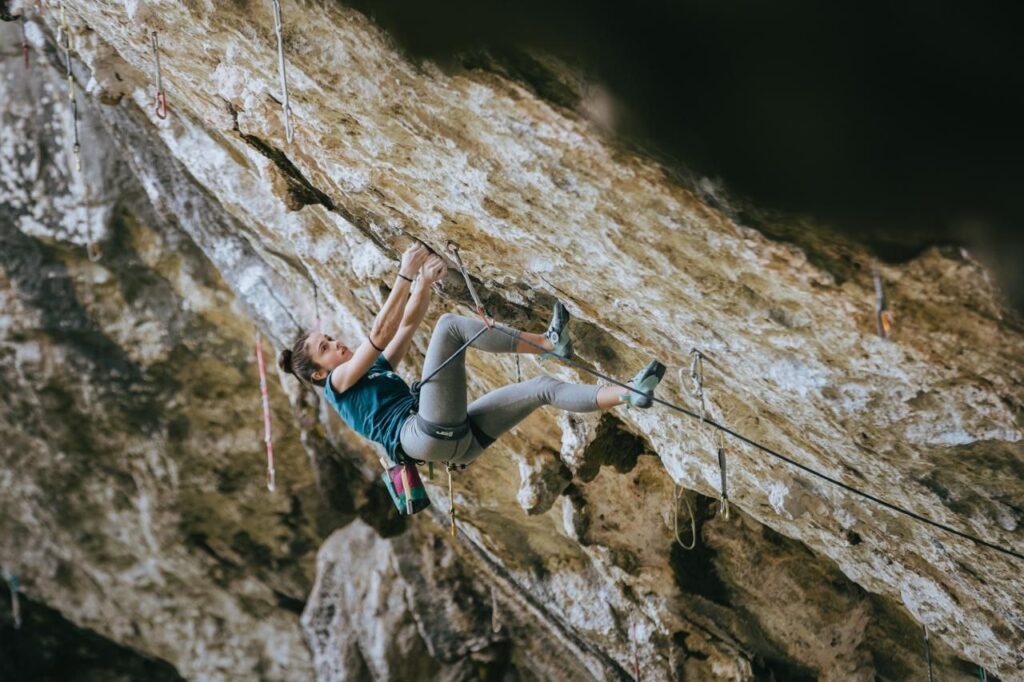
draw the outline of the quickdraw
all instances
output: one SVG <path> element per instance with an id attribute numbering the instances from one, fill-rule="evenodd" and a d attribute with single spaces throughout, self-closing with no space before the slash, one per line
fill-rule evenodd
<path id="1" fill-rule="evenodd" d="M 704 354 L 696 348 L 690 349 L 691 362 L 689 374 L 693 387 L 691 393 L 693 397 L 699 401 L 699 409 L 700 419 L 703 424 L 705 413 L 705 403 L 703 385 L 704 377 L 703 364 Z M 680 373 L 683 371 L 680 367 Z"/>
<path id="2" fill-rule="evenodd" d="M 322 332 L 322 328 L 319 304 L 318 288 L 315 282 L 313 283 L 314 293 L 315 321 L 315 328 L 318 333 Z"/>
<path id="3" fill-rule="evenodd" d="M 721 432 L 719 432 L 717 452 L 720 474 L 720 483 L 721 495 L 719 507 L 719 511 L 724 520 L 728 520 L 730 516 L 730 507 L 727 488 L 727 480 L 726 455 L 724 445 L 724 437 L 721 436 Z"/>
<path id="4" fill-rule="evenodd" d="M 95 231 L 93 228 L 93 203 L 91 198 L 91 194 L 87 178 L 83 177 L 82 179 L 85 190 L 85 199 L 84 204 L 86 211 L 86 251 L 89 261 L 93 263 L 98 263 L 102 258 L 103 253 L 100 244 L 94 237 Z"/>
<path id="5" fill-rule="evenodd" d="M 267 487 L 270 492 L 274 492 L 276 487 L 276 477 L 273 454 L 271 432 L 271 419 L 264 360 L 263 356 L 261 336 L 257 330 L 255 346 L 260 379 L 260 387 L 264 422 L 266 451 L 267 455 Z"/>
<path id="6" fill-rule="evenodd" d="M 638 655 L 638 650 L 636 638 L 636 625 L 634 621 L 630 628 L 630 636 L 632 648 L 632 654 L 634 670 L 634 675 L 636 682 L 640 682 L 640 669 Z"/>
<path id="7" fill-rule="evenodd" d="M 501 631 L 501 624 L 499 618 L 498 605 L 494 586 L 492 585 L 490 590 L 491 594 L 492 617 L 491 622 L 492 633 L 496 634 Z"/>
<path id="8" fill-rule="evenodd" d="M 22 43 L 21 42 L 25 70 L 29 70 L 30 66 L 30 52 L 26 34 L 26 14 L 27 10 L 23 8 L 20 18 L 21 39 Z"/>
<path id="9" fill-rule="evenodd" d="M 452 470 L 456 466 L 450 462 L 446 462 L 446 466 L 448 478 L 449 500 L 449 509 L 450 533 L 452 538 L 456 538 L 456 512 L 452 474 Z"/>
<path id="10" fill-rule="evenodd" d="M 12 615 L 13 624 L 15 629 L 20 629 L 22 623 L 21 618 L 21 613 L 19 597 L 20 587 L 19 581 L 16 575 L 10 574 L 7 580 L 11 595 Z"/>
<path id="11" fill-rule="evenodd" d="M 281 8 L 279 0 L 272 0 L 273 4 L 275 23 L 275 30 L 277 41 L 278 61 L 280 84 L 282 92 L 282 99 L 287 141 L 290 145 L 293 142 L 294 134 L 290 116 L 290 103 L 286 72 L 286 65 L 284 53 L 283 38 L 283 30 Z"/>
<path id="12" fill-rule="evenodd" d="M 61 19 L 60 30 L 63 35 L 63 40 L 65 52 L 66 72 L 68 87 L 68 98 L 71 105 L 74 141 L 73 149 L 76 171 L 81 173 L 80 144 L 78 126 L 78 113 L 77 100 L 75 94 L 70 51 L 70 34 L 66 18 L 64 3 L 61 1 L 60 8 Z"/>
<path id="13" fill-rule="evenodd" d="M 887 301 L 879 268 L 876 261 L 873 266 L 873 277 L 876 296 L 876 317 L 877 335 L 884 339 L 889 339 L 892 328 L 892 316 L 888 308 Z"/>
<path id="14" fill-rule="evenodd" d="M 476 312 L 483 320 L 489 329 L 495 326 L 495 321 L 483 306 L 470 277 L 460 257 L 458 244 L 451 240 L 447 240 L 445 250 L 449 252 L 455 261 L 458 268 L 463 276 L 476 308 Z"/>
<path id="15" fill-rule="evenodd" d="M 162 76 L 157 32 L 151 30 L 151 42 L 155 66 L 156 78 L 156 101 L 155 110 L 156 116 L 162 120 L 167 118 L 167 111 L 166 96 L 162 86 Z"/>
<path id="16" fill-rule="evenodd" d="M 929 631 L 926 624 L 923 626 L 924 634 L 924 639 L 926 659 L 928 678 L 928 682 L 933 682 L 933 673 L 931 652 Z"/>

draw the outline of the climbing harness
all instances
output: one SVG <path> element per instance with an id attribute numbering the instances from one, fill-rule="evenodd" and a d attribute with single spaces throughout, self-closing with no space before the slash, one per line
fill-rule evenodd
<path id="1" fill-rule="evenodd" d="M 257 361 L 259 372 L 265 435 L 265 441 L 267 457 L 267 487 L 270 492 L 274 492 L 276 487 L 276 476 L 274 464 L 271 433 L 271 419 L 264 361 L 260 334 L 257 330 L 255 344 Z"/>
<path id="2" fill-rule="evenodd" d="M 27 10 L 23 9 L 20 16 L 21 42 L 23 56 L 24 66 L 27 71 L 30 67 L 30 52 L 26 34 L 26 14 Z"/>
<path id="3" fill-rule="evenodd" d="M 719 430 L 718 437 L 717 453 L 720 475 L 720 483 L 721 495 L 719 507 L 719 512 L 724 520 L 729 520 L 730 516 L 730 508 L 727 485 L 726 455 L 724 445 L 724 438 Z"/>
<path id="4" fill-rule="evenodd" d="M 695 548 L 697 538 L 696 531 L 696 524 L 693 509 L 684 488 L 676 483 L 673 490 L 674 503 L 673 526 L 674 537 L 678 545 L 683 549 L 688 551 Z M 691 530 L 691 540 L 688 545 L 682 542 L 679 532 L 679 504 L 681 498 L 685 503 L 690 520 Z"/>
<path id="5" fill-rule="evenodd" d="M 15 629 L 20 629 L 21 625 L 21 614 L 19 596 L 20 588 L 19 581 L 16 575 L 10 574 L 7 580 L 11 595 L 12 615 L 13 625 Z"/>
<path id="6" fill-rule="evenodd" d="M 155 65 L 156 77 L 156 99 L 155 112 L 158 118 L 166 120 L 167 114 L 166 96 L 162 86 L 162 77 L 157 33 L 154 29 L 151 33 L 151 43 Z"/>
<path id="7" fill-rule="evenodd" d="M 73 152 L 75 159 L 76 172 L 81 172 L 80 146 L 78 126 L 78 108 L 75 94 L 70 51 L 70 33 L 68 27 L 63 0 L 60 4 L 60 11 L 61 17 L 60 30 L 63 35 L 63 41 L 65 50 L 66 72 L 68 87 L 68 98 L 71 106 L 74 140 Z"/>
<path id="8" fill-rule="evenodd" d="M 933 674 L 931 652 L 929 632 L 926 624 L 923 626 L 924 632 L 924 640 L 928 678 L 928 682 L 933 682 Z"/>
<path id="9" fill-rule="evenodd" d="M 272 0 L 274 12 L 275 29 L 277 44 L 279 73 L 286 133 L 286 139 L 289 144 L 293 143 L 294 133 L 290 116 L 290 105 L 289 94 L 286 75 L 286 64 L 284 54 L 282 21 L 281 8 L 279 0 Z"/>
<path id="10" fill-rule="evenodd" d="M 873 265 L 873 275 L 876 298 L 876 323 L 878 336 L 884 339 L 888 339 L 890 335 L 892 327 L 892 317 L 887 305 L 887 301 L 879 268 L 876 261 Z"/>

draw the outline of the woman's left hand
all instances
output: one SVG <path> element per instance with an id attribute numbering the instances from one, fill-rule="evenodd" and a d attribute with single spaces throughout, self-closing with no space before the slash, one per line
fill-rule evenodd
<path id="1" fill-rule="evenodd" d="M 420 271 L 420 275 L 425 284 L 430 285 L 443 279 L 447 273 L 447 266 L 443 259 L 436 254 L 430 256 L 423 265 Z"/>

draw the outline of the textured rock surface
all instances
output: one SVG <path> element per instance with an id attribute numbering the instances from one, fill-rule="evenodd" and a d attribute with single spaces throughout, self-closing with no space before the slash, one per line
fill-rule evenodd
<path id="1" fill-rule="evenodd" d="M 81 109 L 84 173 L 72 173 L 68 113 L 54 49 L 55 3 L 30 13 L 36 65 L 28 80 L 16 59 L 3 61 L 0 212 L 3 319 L 3 483 L 0 560 L 23 577 L 27 592 L 77 624 L 171 664 L 188 679 L 249 674 L 277 679 L 390 677 L 412 660 L 422 678 L 466 679 L 482 668 L 513 679 L 628 678 L 637 664 L 643 678 L 904 679 L 925 674 L 920 625 L 928 625 L 942 680 L 970 675 L 974 660 L 1012 680 L 1024 676 L 1024 601 L 1019 562 L 893 514 L 730 441 L 731 520 L 712 515 L 719 480 L 712 436 L 661 408 L 572 421 L 541 411 L 455 479 L 463 531 L 457 544 L 444 541 L 445 490 L 430 483 L 436 514 L 403 530 L 382 504 L 372 453 L 293 382 L 273 383 L 281 490 L 271 497 L 263 491 L 258 396 L 250 357 L 253 322 L 280 348 L 314 320 L 313 286 L 319 290 L 325 326 L 354 341 L 376 313 L 405 237 L 458 242 L 495 315 L 511 323 L 540 329 L 555 296 L 570 305 L 578 355 L 599 370 L 625 378 L 652 355 L 682 368 L 693 345 L 707 350 L 709 415 L 809 466 L 920 513 L 1021 551 L 1024 502 L 1022 428 L 1024 334 L 1002 312 L 984 273 L 966 254 L 934 250 L 884 273 L 899 325 L 893 343 L 874 337 L 868 255 L 855 246 L 804 237 L 801 249 L 738 224 L 711 185 L 690 189 L 607 139 L 581 114 L 546 102 L 525 86 L 484 70 L 444 72 L 429 64 L 412 65 L 361 15 L 331 2 L 283 3 L 296 141 L 285 144 L 277 90 L 270 3 L 147 3 L 83 1 L 67 4 Z M 673 482 L 689 490 L 699 539 L 692 553 L 672 544 Z M 515 379 L 513 362 L 470 353 L 472 395 Z M 171 117 L 153 115 L 148 29 L 159 31 Z M 297 613 L 313 584 L 313 553 L 321 537 L 360 515 L 323 545 L 301 635 Z M 588 380 L 564 368 L 523 361 L 523 374 Z M 453 273 L 433 314 L 467 300 Z M 674 371 L 663 385 L 664 396 L 696 408 Z M 82 247 L 101 239 L 105 257 L 91 264 Z"/>

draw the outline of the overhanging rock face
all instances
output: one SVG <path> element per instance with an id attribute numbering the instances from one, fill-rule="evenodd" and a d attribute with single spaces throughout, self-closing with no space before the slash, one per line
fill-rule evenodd
<path id="1" fill-rule="evenodd" d="M 301 506 L 270 496 L 277 513 L 243 519 L 260 501 L 258 393 L 247 372 L 252 320 L 279 349 L 313 323 L 315 286 L 325 326 L 355 343 L 376 313 L 407 237 L 440 247 L 455 239 L 493 313 L 510 324 L 541 331 L 555 297 L 569 305 L 579 360 L 623 379 L 654 356 L 671 366 L 660 395 L 696 411 L 684 373 L 693 346 L 706 352 L 707 414 L 813 469 L 928 517 L 1022 552 L 1024 516 L 1024 334 L 1002 314 L 984 271 L 964 253 L 934 249 L 882 272 L 898 325 L 891 342 L 875 337 L 869 255 L 854 246 L 809 239 L 804 248 L 766 238 L 645 159 L 615 145 L 578 113 L 547 103 L 525 86 L 485 71 L 448 72 L 408 61 L 366 17 L 331 2 L 283 3 L 295 142 L 286 144 L 279 102 L 271 3 L 80 2 L 66 6 L 81 107 L 85 173 L 74 174 L 56 35 L 56 3 L 29 12 L 35 63 L 27 76 L 17 59 L 3 62 L 0 220 L 4 220 L 4 303 L 5 395 L 32 395 L 19 414 L 51 415 L 55 379 L 38 380 L 54 349 L 88 359 L 93 392 L 69 399 L 85 434 L 107 413 L 104 469 L 124 485 L 117 504 L 108 485 L 82 486 L 83 510 L 41 525 L 53 500 L 27 493 L 54 477 L 85 477 L 85 469 L 31 468 L 4 451 L 19 511 L 4 514 L 3 561 L 38 578 L 25 588 L 77 623 L 172 664 L 187 678 L 218 677 L 241 671 L 293 679 L 390 677 L 407 655 L 423 674 L 459 679 L 476 665 L 535 678 L 706 678 L 900 679 L 925 673 L 921 625 L 928 626 L 937 666 L 951 677 L 978 663 L 1010 680 L 1024 676 L 1021 562 L 894 513 L 727 438 L 731 518 L 714 514 L 719 485 L 716 439 L 708 427 L 662 408 L 577 418 L 542 410 L 455 478 L 462 532 L 457 543 L 445 540 L 446 489 L 428 482 L 437 513 L 401 529 L 380 504 L 372 453 L 288 377 L 274 392 L 282 473 L 296 490 L 320 489 Z M 206 447 L 219 453 L 199 484 L 208 518 L 189 516 L 174 472 Z M 511 359 L 469 353 L 473 396 L 516 379 Z M 176 432 L 162 415 L 193 399 L 204 436 L 182 448 L 147 446 Z M 78 441 L 40 429 L 31 436 L 50 462 L 89 461 Z M 154 113 L 150 30 L 158 31 L 170 116 L 162 121 Z M 64 295 L 40 295 L 26 253 L 70 282 Z M 465 288 L 452 271 L 432 312 L 468 312 Z M 115 356 L 146 409 L 130 412 L 104 367 Z M 295 611 L 314 582 L 313 543 L 340 526 L 321 551 L 302 636 Z M 525 360 L 521 372 L 590 382 L 570 368 Z M 51 567 L 57 545 L 91 578 L 68 580 Z M 224 539 L 196 552 L 167 550 L 182 533 Z M 188 604 L 220 600 L 214 625 L 198 627 Z M 223 484 L 233 458 L 245 456 L 248 485 Z M 124 528 L 132 552 L 90 551 Z M 672 514 L 677 505 L 681 540 L 690 541 L 690 516 L 699 538 L 689 553 L 675 544 Z M 95 604 L 109 586 L 132 596 L 116 609 Z M 92 238 L 110 247 L 100 263 L 88 263 L 82 246 Z M 77 321 L 78 336 L 44 322 L 58 314 Z M 9 417 L 1 422 L 7 443 L 25 428 Z M 84 303 L 71 310 L 54 307 L 69 297 Z M 17 31 L 4 25 L 5 45 L 17 42 Z M 133 296 L 146 269 L 150 290 Z"/>

